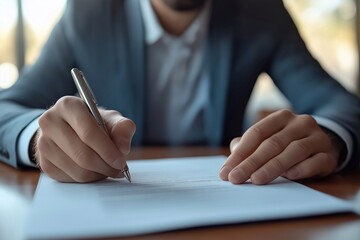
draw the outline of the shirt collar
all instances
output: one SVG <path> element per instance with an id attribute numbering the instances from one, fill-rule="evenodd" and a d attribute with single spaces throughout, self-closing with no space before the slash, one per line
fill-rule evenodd
<path id="1" fill-rule="evenodd" d="M 138 0 L 140 4 L 141 11 L 143 18 L 145 30 L 145 38 L 146 44 L 151 45 L 156 43 L 161 38 L 166 36 L 174 37 L 169 35 L 163 28 L 159 22 L 155 13 L 151 5 L 151 0 Z M 198 35 L 206 31 L 209 19 L 210 5 L 210 0 L 208 2 L 201 12 L 185 32 L 178 38 L 181 39 L 188 44 L 194 43 Z"/>

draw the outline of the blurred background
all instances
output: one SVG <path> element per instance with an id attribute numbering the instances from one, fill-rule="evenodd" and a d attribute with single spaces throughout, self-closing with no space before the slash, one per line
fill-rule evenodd
<path id="1" fill-rule="evenodd" d="M 34 63 L 44 43 L 47 39 L 53 27 L 60 18 L 66 4 L 66 0 L 53 0 L 49 1 L 37 0 L 0 0 L 0 88 L 8 88 L 15 82 L 21 69 L 26 65 L 30 65 Z"/>
<path id="2" fill-rule="evenodd" d="M 360 0 L 283 0 L 298 27 L 300 32 L 313 55 L 317 58 L 326 70 L 350 91 L 359 95 L 360 91 L 359 76 L 359 42 L 357 30 L 360 23 L 358 9 Z M 14 83 L 23 67 L 34 63 L 45 41 L 64 10 L 66 0 L 53 0 L 49 1 L 37 0 L 0 0 L 0 88 L 8 88 Z M 248 107 L 248 122 L 253 122 L 260 116 L 279 108 L 289 107 L 289 105 L 280 93 L 276 89 L 267 75 L 261 75 Z"/>
<path id="3" fill-rule="evenodd" d="M 342 84 L 346 88 L 353 93 L 360 96 L 359 59 L 359 54 L 360 40 L 359 36 L 360 18 L 360 0 L 283 0 L 283 1 L 294 21 L 308 48 L 312 54 L 321 64 L 325 70 Z M 274 86 L 270 78 L 265 74 L 260 76 L 249 103 L 245 128 L 277 109 L 284 108 L 291 108 L 290 105 L 283 96 Z"/>

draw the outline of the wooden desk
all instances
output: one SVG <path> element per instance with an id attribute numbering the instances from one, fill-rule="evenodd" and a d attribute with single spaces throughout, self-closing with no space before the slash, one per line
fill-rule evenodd
<path id="1" fill-rule="evenodd" d="M 142 236 L 129 238 L 127 239 L 235 239 L 289 239 L 294 240 L 299 239 L 303 240 L 308 239 L 322 240 L 343 239 L 349 240 L 353 239 L 360 240 L 360 216 L 353 214 L 338 214 L 340 215 L 323 216 L 307 218 L 262 222 L 242 224 L 226 226 L 210 227 L 168 232 Z M 322 192 L 341 198 L 348 200 L 353 200 L 360 189 L 360 170 L 346 175 L 337 174 L 327 178 L 321 179 L 302 181 L 300 183 Z M 16 192 L 23 200 L 31 201 L 35 191 L 39 175 L 38 171 L 34 170 L 19 171 L 0 163 L 0 186 L 12 192 Z M 152 148 L 134 149 L 131 154 L 130 159 L 147 159 L 152 158 L 175 157 L 228 154 L 227 148 L 216 148 L 212 149 L 200 147 L 186 148 Z"/>

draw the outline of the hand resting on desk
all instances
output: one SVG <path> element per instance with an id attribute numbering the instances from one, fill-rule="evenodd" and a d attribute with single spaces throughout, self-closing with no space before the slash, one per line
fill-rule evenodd
<path id="1" fill-rule="evenodd" d="M 224 180 L 228 180 L 235 184 L 243 183 L 249 179 L 255 184 L 265 184 L 270 182 L 279 176 L 283 176 L 289 179 L 294 180 L 315 177 L 325 176 L 331 173 L 336 169 L 340 156 L 341 148 L 330 139 L 330 138 L 311 116 L 307 115 L 296 115 L 288 110 L 280 110 L 270 115 L 257 123 L 247 130 L 241 138 L 235 138 L 230 145 L 231 154 L 220 171 L 220 177 Z"/>

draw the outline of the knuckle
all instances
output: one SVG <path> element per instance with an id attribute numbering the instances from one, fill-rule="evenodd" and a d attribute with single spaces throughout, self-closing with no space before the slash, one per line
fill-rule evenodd
<path id="1" fill-rule="evenodd" d="M 300 115 L 299 117 L 298 115 L 298 120 L 301 127 L 305 129 L 310 128 L 308 129 L 313 129 L 317 127 L 318 126 L 316 121 L 312 116 L 308 115 Z"/>
<path id="2" fill-rule="evenodd" d="M 284 172 L 286 169 L 284 164 L 282 160 L 281 162 L 281 159 L 277 158 L 274 158 L 271 162 L 272 169 L 276 170 L 276 172 Z"/>
<path id="3" fill-rule="evenodd" d="M 80 98 L 72 96 L 66 96 L 59 99 L 54 106 L 54 107 L 58 112 L 62 113 L 66 112 L 70 112 L 76 114 L 79 112 L 84 110 L 85 108 L 85 106 Z"/>
<path id="4" fill-rule="evenodd" d="M 281 118 L 290 119 L 294 117 L 294 113 L 288 109 L 282 109 L 278 111 L 278 113 Z"/>
<path id="5" fill-rule="evenodd" d="M 283 150 L 284 146 L 283 142 L 280 137 L 279 137 L 275 135 L 274 135 L 267 140 L 267 141 L 269 145 L 270 145 L 272 149 L 276 150 L 278 152 Z"/>
<path id="6" fill-rule="evenodd" d="M 76 162 L 80 167 L 84 167 L 87 166 L 88 162 L 91 158 L 91 155 L 89 151 L 85 149 L 78 149 L 74 152 L 73 161 Z"/>
<path id="7" fill-rule="evenodd" d="M 86 142 L 90 139 L 95 139 L 96 137 L 96 130 L 93 129 L 86 125 L 78 125 L 78 135 L 80 139 L 84 142 Z"/>
<path id="8" fill-rule="evenodd" d="M 310 153 L 310 149 L 308 145 L 303 141 L 299 140 L 298 140 L 293 143 L 295 150 L 294 152 L 301 153 L 309 154 Z"/>
<path id="9" fill-rule="evenodd" d="M 53 113 L 50 108 L 49 110 L 46 111 L 39 117 L 38 122 L 40 128 L 44 131 L 46 131 L 49 127 L 54 121 L 54 118 Z"/>
<path id="10" fill-rule="evenodd" d="M 247 132 L 247 135 L 249 135 L 256 139 L 262 139 L 263 135 L 264 135 L 263 131 L 260 127 L 256 126 L 251 127 Z"/>
<path id="11" fill-rule="evenodd" d="M 260 165 L 259 167 L 260 162 L 258 158 L 254 156 L 251 156 L 243 162 L 243 168 L 244 168 L 246 172 L 251 173 L 260 167 Z"/>
<path id="12" fill-rule="evenodd" d="M 74 105 L 79 100 L 75 97 L 71 96 L 66 96 L 62 97 L 57 101 L 55 105 L 61 108 L 65 108 L 66 109 L 69 107 Z"/>

